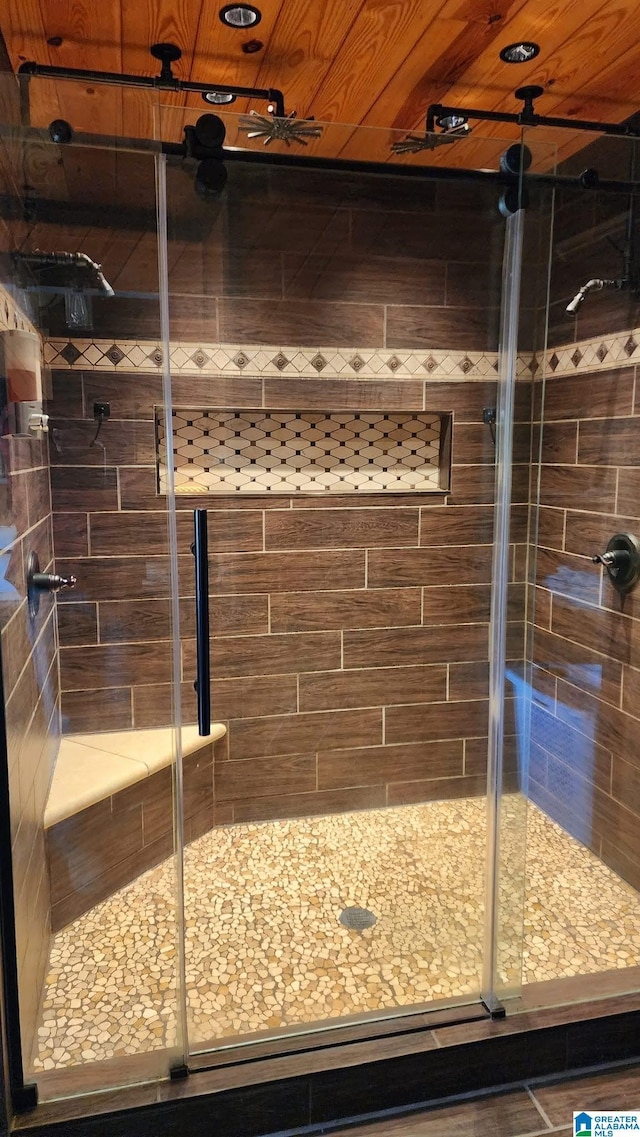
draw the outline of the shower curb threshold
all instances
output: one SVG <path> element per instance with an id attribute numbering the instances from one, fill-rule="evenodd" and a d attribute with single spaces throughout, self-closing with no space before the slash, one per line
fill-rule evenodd
<path id="1" fill-rule="evenodd" d="M 391 1039 L 375 1037 L 376 1024 L 372 1024 L 371 1036 L 336 1046 L 326 1040 L 322 1048 L 198 1071 L 179 1081 L 148 1082 L 117 1090 L 46 1102 L 15 1120 L 14 1131 L 33 1137 L 124 1137 L 145 1133 L 169 1137 L 204 1131 L 213 1119 L 227 1137 L 260 1137 L 284 1130 L 330 1127 L 387 1110 L 416 1107 L 462 1095 L 478 1094 L 527 1082 L 637 1059 L 640 1055 L 640 994 L 629 994 L 559 1007 L 526 1009 L 521 999 L 507 1001 L 507 1017 L 498 1021 L 482 1017 L 461 1022 L 462 1007 L 453 1023 L 422 1028 Z"/>

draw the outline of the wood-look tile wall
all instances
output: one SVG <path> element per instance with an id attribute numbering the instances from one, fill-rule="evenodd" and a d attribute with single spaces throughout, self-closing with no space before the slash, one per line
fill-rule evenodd
<path id="1" fill-rule="evenodd" d="M 195 664 L 193 559 L 190 553 L 193 507 L 210 508 L 210 579 L 212 598 L 212 701 L 214 718 L 228 723 L 228 751 L 216 764 L 215 801 L 227 806 L 227 819 L 245 820 L 370 806 L 481 792 L 487 729 L 488 635 L 493 515 L 494 452 L 488 429 L 482 423 L 482 407 L 496 403 L 494 382 L 439 382 L 387 379 L 384 394 L 400 409 L 438 409 L 454 414 L 451 494 L 374 496 L 354 505 L 353 498 L 180 497 L 178 501 L 183 697 L 187 720 L 193 721 Z M 161 401 L 160 377 L 67 371 L 53 374 L 51 464 L 57 568 L 78 575 L 78 589 L 58 599 L 63 730 L 77 731 L 157 726 L 170 721 L 170 611 L 164 499 L 157 495 L 153 450 L 153 406 Z M 514 557 L 510 646 L 513 659 L 523 658 L 524 572 L 527 525 L 530 387 L 518 383 L 516 498 L 513 514 Z M 178 377 L 174 381 L 174 401 L 202 406 L 229 400 L 229 379 Z M 233 382 L 233 403 L 278 406 L 283 380 L 240 376 Z M 381 383 L 345 379 L 334 385 L 341 408 L 375 406 Z M 288 398 L 322 406 L 327 397 L 324 380 L 286 379 Z M 112 417 L 102 428 L 99 463 L 93 455 L 93 399 L 110 400 Z"/>
<path id="2" fill-rule="evenodd" d="M 185 199 L 183 169 L 169 165 L 167 172 L 171 340 L 199 343 L 360 345 L 393 349 L 454 348 L 461 350 L 495 350 L 497 345 L 504 223 L 498 211 L 496 188 L 449 183 L 314 170 L 278 169 L 234 162 L 229 164 L 226 191 L 218 201 L 199 202 L 195 194 Z M 160 336 L 156 253 L 151 235 L 123 231 L 98 246 L 104 273 L 116 290 L 115 298 L 93 297 L 93 336 L 155 340 Z M 62 303 L 46 312 L 50 336 L 69 336 Z M 94 226 L 105 225 L 97 210 Z M 132 254 L 131 237 L 141 242 Z"/>
<path id="3" fill-rule="evenodd" d="M 626 879 L 640 888 L 640 593 L 637 589 L 621 599 L 601 567 L 591 561 L 616 531 L 640 532 L 640 391 L 635 367 L 575 376 L 549 376 L 545 385 L 542 436 L 542 457 L 536 579 L 535 625 L 533 629 L 533 676 L 534 698 L 529 779 L 530 797 Z"/>
<path id="4" fill-rule="evenodd" d="M 50 891 L 44 839 L 43 815 L 59 738 L 58 674 L 56 664 L 56 632 L 52 597 L 43 593 L 37 618 L 29 617 L 26 595 L 26 563 L 29 550 L 38 551 L 42 571 L 52 571 L 53 551 L 47 444 L 33 437 L 3 437 L 3 458 L 9 473 L 6 483 L 0 486 L 1 525 L 15 530 L 15 539 L 2 556 L 9 563 L 4 571 L 5 585 L 0 606 L 1 645 L 10 799 L 12 853 L 16 918 L 16 939 L 23 1052 L 28 1063 L 37 1022 L 40 994 L 47 965 L 50 940 Z"/>

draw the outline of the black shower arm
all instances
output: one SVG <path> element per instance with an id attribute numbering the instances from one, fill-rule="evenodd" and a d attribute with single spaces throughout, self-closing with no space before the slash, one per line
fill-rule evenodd
<path id="1" fill-rule="evenodd" d="M 144 76 L 43 65 L 32 62 L 24 62 L 17 71 L 19 77 L 29 80 L 33 77 L 82 81 L 101 84 L 173 91 L 204 93 L 212 90 L 225 94 L 234 94 L 242 97 L 262 99 L 274 104 L 275 117 L 286 118 L 283 92 L 278 89 L 271 88 L 267 89 L 218 84 L 214 82 L 200 83 L 173 78 Z"/>
<path id="2" fill-rule="evenodd" d="M 437 120 L 452 115 L 478 120 L 516 124 L 520 126 L 544 126 L 626 137 L 640 137 L 640 131 L 624 124 L 606 123 L 545 116 L 540 115 L 535 112 L 532 101 L 528 100 L 520 113 L 512 113 L 454 107 L 437 104 L 430 105 L 427 112 L 426 133 L 435 133 Z"/>

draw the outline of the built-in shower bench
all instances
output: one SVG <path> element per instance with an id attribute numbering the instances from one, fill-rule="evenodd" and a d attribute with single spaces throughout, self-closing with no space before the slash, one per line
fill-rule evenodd
<path id="1" fill-rule="evenodd" d="M 173 814 L 173 780 L 174 740 L 172 728 L 164 728 L 63 736 L 45 810 L 44 823 L 51 887 L 52 931 L 57 930 L 169 856 L 174 849 Z M 194 725 L 182 728 L 185 841 L 189 841 L 209 830 L 214 825 L 213 771 L 214 747 L 225 739 L 226 726 L 212 723 L 211 735 L 203 739 Z"/>

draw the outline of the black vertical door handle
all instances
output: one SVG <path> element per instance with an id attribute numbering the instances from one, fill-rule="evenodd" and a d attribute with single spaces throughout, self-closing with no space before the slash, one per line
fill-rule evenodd
<path id="1" fill-rule="evenodd" d="M 191 548 L 195 558 L 196 635 L 197 663 L 197 677 L 194 685 L 197 696 L 199 736 L 208 736 L 211 731 L 210 679 L 210 653 L 208 554 L 207 509 L 195 509 L 194 514 L 194 542 Z"/>

